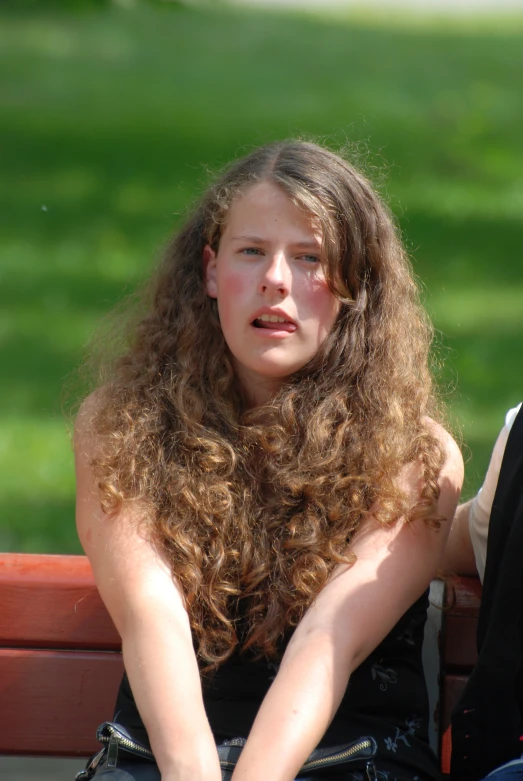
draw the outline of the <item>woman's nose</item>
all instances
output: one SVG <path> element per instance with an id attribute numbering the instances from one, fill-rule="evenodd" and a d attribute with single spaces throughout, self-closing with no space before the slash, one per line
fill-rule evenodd
<path id="1" fill-rule="evenodd" d="M 290 287 L 290 269 L 286 258 L 284 252 L 279 252 L 267 258 L 267 262 L 264 266 L 262 276 L 260 280 L 260 292 L 264 293 L 277 291 L 282 295 L 288 294 Z"/>

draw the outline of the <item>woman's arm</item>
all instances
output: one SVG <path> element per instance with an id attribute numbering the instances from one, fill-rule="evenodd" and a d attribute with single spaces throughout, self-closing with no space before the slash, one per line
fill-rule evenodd
<path id="1" fill-rule="evenodd" d="M 79 416 L 75 434 L 77 489 L 77 528 L 82 545 L 91 563 L 98 589 L 121 637 L 125 665 L 135 699 L 149 736 L 152 749 L 161 772 L 162 781 L 219 781 L 221 774 L 214 740 L 205 714 L 198 668 L 194 652 L 189 622 L 181 594 L 173 578 L 167 561 L 148 539 L 145 530 L 145 520 L 138 503 L 128 502 L 116 516 L 107 516 L 101 509 L 98 490 L 90 464 L 92 443 L 89 433 L 89 415 L 84 407 Z"/>
<path id="2" fill-rule="evenodd" d="M 289 643 L 276 678 L 261 706 L 233 777 L 237 781 L 292 781 L 309 754 L 318 744 L 339 706 L 351 674 L 383 639 L 406 611 L 425 590 L 437 571 L 459 495 L 463 476 L 462 457 L 454 441 L 442 430 L 441 437 L 446 453 L 446 460 L 439 478 L 440 492 L 438 512 L 447 519 L 437 534 L 422 521 L 385 528 L 375 521 L 367 522 L 351 546 L 358 559 L 352 568 L 340 567 L 302 619 Z M 414 499 L 419 493 L 420 476 L 412 466 L 404 476 L 405 487 Z"/>
<path id="3" fill-rule="evenodd" d="M 469 518 L 472 504 L 474 500 L 471 500 L 459 505 L 456 511 L 451 527 L 446 548 L 441 564 L 441 568 L 444 573 L 449 573 L 465 575 L 477 575 L 476 561 L 469 528 Z"/>
<path id="4" fill-rule="evenodd" d="M 488 469 L 483 484 L 475 498 L 459 506 L 455 515 L 442 563 L 442 572 L 466 575 L 478 575 L 483 582 L 485 569 L 489 524 L 492 508 L 505 449 L 511 428 L 521 405 L 508 411 L 504 425 L 499 434 L 493 449 Z"/>

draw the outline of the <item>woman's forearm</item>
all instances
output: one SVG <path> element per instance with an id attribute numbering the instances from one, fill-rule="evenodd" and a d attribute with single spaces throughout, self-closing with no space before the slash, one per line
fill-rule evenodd
<path id="1" fill-rule="evenodd" d="M 156 616 L 150 615 L 128 623 L 123 640 L 123 653 L 125 666 L 136 702 L 148 734 L 152 750 L 162 775 L 162 781 L 220 781 L 221 775 L 215 744 L 205 712 L 197 663 L 189 635 L 178 627 L 173 619 L 169 620 L 165 614 Z"/>
<path id="2" fill-rule="evenodd" d="M 290 781 L 296 777 L 300 768 L 322 738 L 338 707 L 347 686 L 351 666 L 349 660 L 337 657 L 331 635 L 322 631 L 292 640 L 282 660 L 279 671 L 259 710 L 246 745 L 233 776 L 233 781 L 266 781 L 268 777 L 273 781 Z"/>

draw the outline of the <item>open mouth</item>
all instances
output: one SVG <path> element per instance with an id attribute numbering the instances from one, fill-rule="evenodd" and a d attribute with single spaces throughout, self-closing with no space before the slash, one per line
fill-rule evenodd
<path id="1" fill-rule="evenodd" d="M 297 327 L 296 324 L 280 316 L 276 315 L 263 314 L 261 315 L 253 321 L 252 325 L 257 328 L 291 332 L 295 331 Z"/>

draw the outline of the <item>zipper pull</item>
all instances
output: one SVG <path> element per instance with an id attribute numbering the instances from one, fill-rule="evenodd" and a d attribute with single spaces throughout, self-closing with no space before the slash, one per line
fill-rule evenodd
<path id="1" fill-rule="evenodd" d="M 106 747 L 104 746 L 101 751 L 100 751 L 89 760 L 87 765 L 85 769 L 79 772 L 75 777 L 75 781 L 88 781 L 93 778 L 99 765 L 100 765 L 104 758 L 106 754 Z"/>
<path id="2" fill-rule="evenodd" d="M 378 778 L 374 762 L 370 761 L 366 763 L 365 769 L 367 781 L 378 781 Z"/>
<path id="3" fill-rule="evenodd" d="M 118 752 L 118 743 L 116 737 L 113 735 L 111 735 L 108 745 L 107 756 L 107 768 L 116 768 L 117 764 Z"/>

